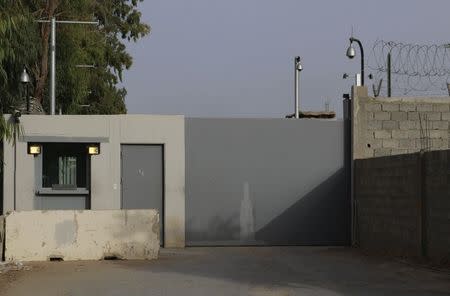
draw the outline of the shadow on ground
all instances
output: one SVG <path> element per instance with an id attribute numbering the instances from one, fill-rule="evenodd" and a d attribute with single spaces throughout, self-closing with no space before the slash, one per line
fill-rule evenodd
<path id="1" fill-rule="evenodd" d="M 271 291 L 280 290 L 294 294 L 309 295 L 448 295 L 450 288 L 450 275 L 434 273 L 430 271 L 380 259 L 367 257 L 352 249 L 341 247 L 252 247 L 220 248 L 190 248 L 183 250 L 162 250 L 160 258 L 156 261 L 146 263 L 131 261 L 122 261 L 117 264 L 130 270 L 142 272 L 148 272 L 160 274 L 177 274 L 197 279 L 200 286 L 202 278 L 215 279 L 246 286 L 257 287 Z"/>

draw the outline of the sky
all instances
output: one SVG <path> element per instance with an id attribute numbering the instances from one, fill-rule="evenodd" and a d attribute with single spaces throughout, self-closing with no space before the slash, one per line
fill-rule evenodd
<path id="1" fill-rule="evenodd" d="M 301 56 L 303 69 L 300 75 L 300 110 L 324 110 L 327 100 L 340 117 L 342 113 L 342 94 L 349 92 L 354 79 L 342 80 L 343 73 L 356 74 L 360 68 L 359 50 L 354 60 L 349 60 L 345 55 L 352 29 L 354 36 L 362 41 L 367 58 L 376 39 L 412 43 L 437 44 L 450 43 L 450 1 L 446 0 L 282 0 L 145 0 L 139 6 L 143 20 L 152 27 L 151 34 L 135 43 L 126 45 L 134 60 L 132 68 L 124 73 L 123 85 L 127 90 L 126 105 L 130 114 L 180 114 L 189 117 L 283 117 L 294 112 L 294 77 L 293 60 L 296 55 Z"/>

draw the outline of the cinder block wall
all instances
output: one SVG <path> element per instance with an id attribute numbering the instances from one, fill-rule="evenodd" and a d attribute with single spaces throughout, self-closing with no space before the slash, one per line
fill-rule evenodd
<path id="1" fill-rule="evenodd" d="M 426 219 L 426 252 L 432 257 L 438 259 L 443 258 L 450 262 L 450 169 L 450 151 L 435 151 L 424 154 L 425 191 L 426 200 L 425 202 L 426 214 L 424 218 Z"/>
<path id="2" fill-rule="evenodd" d="M 361 248 L 373 251 L 377 251 L 394 255 L 419 257 L 421 253 L 420 186 L 421 182 L 419 168 L 420 154 L 412 154 L 368 159 L 355 161 L 355 187 L 356 235 L 357 242 Z"/>
<path id="3" fill-rule="evenodd" d="M 434 261 L 441 261 L 450 262 L 450 170 L 450 150 L 446 150 L 366 159 L 355 160 L 355 187 L 354 196 L 356 208 L 354 224 L 357 244 L 364 249 L 401 256 L 425 256 Z"/>
<path id="4" fill-rule="evenodd" d="M 405 98 L 401 97 L 383 98 L 368 97 L 366 87 L 354 87 L 353 92 L 353 143 L 354 159 L 413 153 L 421 151 L 441 150 L 450 148 L 449 135 L 450 109 L 450 97 L 425 97 Z"/>

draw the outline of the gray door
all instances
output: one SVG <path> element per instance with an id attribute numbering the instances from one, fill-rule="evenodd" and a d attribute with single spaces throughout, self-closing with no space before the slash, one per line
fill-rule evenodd
<path id="1" fill-rule="evenodd" d="M 122 199 L 122 209 L 157 209 L 160 215 L 161 242 L 163 242 L 163 191 L 164 186 L 163 177 L 163 145 L 121 145 L 121 157 Z"/>

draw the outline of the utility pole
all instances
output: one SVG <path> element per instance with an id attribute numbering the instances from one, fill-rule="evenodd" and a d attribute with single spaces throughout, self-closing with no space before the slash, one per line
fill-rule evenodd
<path id="1" fill-rule="evenodd" d="M 55 87 L 56 81 L 56 21 L 55 17 L 52 17 L 51 22 L 51 43 L 50 47 L 51 51 L 51 57 L 50 78 L 50 86 L 51 108 L 51 115 L 55 115 L 56 94 L 55 91 L 56 85 Z"/>
<path id="2" fill-rule="evenodd" d="M 51 52 L 50 81 L 50 95 L 51 111 L 51 115 L 55 115 L 56 95 L 55 91 L 56 85 L 56 23 L 67 24 L 82 24 L 93 25 L 97 25 L 100 23 L 97 21 L 65 21 L 63 20 L 57 21 L 55 17 L 52 17 L 51 20 L 37 20 L 38 23 L 51 23 L 51 44 L 50 48 Z"/>

